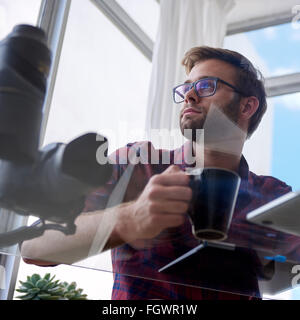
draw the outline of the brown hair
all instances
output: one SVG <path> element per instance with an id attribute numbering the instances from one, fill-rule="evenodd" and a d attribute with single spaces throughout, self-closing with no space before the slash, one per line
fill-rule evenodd
<path id="1" fill-rule="evenodd" d="M 244 56 L 237 52 L 226 49 L 203 46 L 191 48 L 189 51 L 187 51 L 181 63 L 185 66 L 186 73 L 189 73 L 194 66 L 199 62 L 211 59 L 218 59 L 233 65 L 237 71 L 236 87 L 246 96 L 255 96 L 259 101 L 259 106 L 257 110 L 250 120 L 247 137 L 249 138 L 257 128 L 267 108 L 266 95 L 263 76 L 259 70 L 255 68 L 251 62 Z"/>

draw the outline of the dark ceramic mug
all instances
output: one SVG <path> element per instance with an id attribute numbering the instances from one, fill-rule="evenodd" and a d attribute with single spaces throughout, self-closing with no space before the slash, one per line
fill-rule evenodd
<path id="1" fill-rule="evenodd" d="M 188 213 L 191 221 L 193 234 L 197 239 L 209 241 L 221 241 L 226 239 L 228 230 L 230 226 L 240 184 L 241 179 L 237 173 L 229 170 L 218 168 L 204 168 L 199 174 L 190 174 L 190 186 L 193 190 L 193 194 Z"/>

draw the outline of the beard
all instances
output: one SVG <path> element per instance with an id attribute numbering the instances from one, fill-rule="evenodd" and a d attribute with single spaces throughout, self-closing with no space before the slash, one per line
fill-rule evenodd
<path id="1" fill-rule="evenodd" d="M 180 129 L 183 136 L 189 140 L 197 141 L 199 134 L 197 134 L 197 130 L 204 129 L 206 118 L 207 120 L 207 112 L 203 107 L 197 109 L 202 113 L 191 116 L 188 115 L 184 121 L 182 119 L 182 114 L 180 117 Z M 241 98 L 239 94 L 234 94 L 234 96 L 230 102 L 224 106 L 219 106 L 219 108 L 230 121 L 237 124 L 239 116 L 239 107 Z M 192 107 L 192 103 L 190 106 Z"/>

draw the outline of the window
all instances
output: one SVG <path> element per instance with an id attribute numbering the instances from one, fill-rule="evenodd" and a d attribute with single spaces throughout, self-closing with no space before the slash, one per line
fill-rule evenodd
<path id="1" fill-rule="evenodd" d="M 71 7 L 57 76 L 44 144 L 55 141 L 68 141 L 88 131 L 94 131 L 106 136 L 109 140 L 110 152 L 134 139 L 131 133 L 139 128 L 144 129 L 146 112 L 147 96 L 151 70 L 151 64 L 135 46 L 89 1 L 73 0 Z"/>
<path id="2" fill-rule="evenodd" d="M 300 190 L 300 176 L 299 169 L 300 147 L 299 143 L 300 139 L 299 123 L 300 119 L 300 93 L 291 94 L 270 98 L 274 106 L 273 135 L 272 158 L 272 175 L 284 181 L 289 185 L 291 185 L 294 191 Z"/>
<path id="3" fill-rule="evenodd" d="M 298 57 L 300 49 L 300 29 L 296 29 L 292 23 L 285 24 L 264 28 L 241 34 L 232 35 L 225 38 L 225 47 L 229 49 L 239 48 L 239 51 L 251 60 L 255 65 L 261 69 L 265 77 L 276 76 L 298 72 L 300 72 L 300 62 Z"/>
<path id="4" fill-rule="evenodd" d="M 269 174 L 285 182 L 293 188 L 293 192 L 300 190 L 300 176 L 298 168 L 300 149 L 298 142 L 300 138 L 299 124 L 300 118 L 300 86 L 299 92 L 270 98 L 267 99 L 268 106 L 268 110 L 260 126 L 248 143 L 253 143 L 256 149 L 250 147 L 246 158 L 253 164 L 259 163 L 263 160 L 269 163 L 267 167 Z M 262 73 L 265 78 L 275 76 L 285 75 L 300 72 L 300 63 L 298 58 L 298 54 L 300 47 L 300 30 L 293 28 L 293 24 L 283 24 L 272 27 L 257 30 L 241 34 L 232 35 L 225 38 L 224 47 L 241 53 L 251 60 L 254 64 Z M 299 299 L 300 293 L 299 289 L 290 290 L 274 296 L 263 296 L 267 299 Z"/>
<path id="5" fill-rule="evenodd" d="M 27 24 L 36 25 L 38 18 L 39 11 L 41 0 L 31 0 L 27 1 L 25 6 L 23 0 L 13 0 L 15 1 L 7 0 L 0 0 L 0 39 L 4 38 L 13 28 L 16 24 Z"/>
<path id="6" fill-rule="evenodd" d="M 155 0 L 142 0 L 144 1 L 136 0 L 116 0 L 117 2 L 131 17 L 143 30 L 153 41 L 155 40 L 159 19 L 159 3 Z"/>

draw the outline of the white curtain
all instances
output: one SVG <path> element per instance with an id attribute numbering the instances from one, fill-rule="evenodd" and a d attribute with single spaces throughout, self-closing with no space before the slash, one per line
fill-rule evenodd
<path id="1" fill-rule="evenodd" d="M 185 72 L 181 62 L 185 52 L 191 48 L 197 46 L 205 45 L 215 47 L 222 47 L 226 31 L 226 17 L 229 12 L 234 6 L 234 0 L 160 0 L 160 21 L 153 54 L 153 65 L 148 97 L 146 124 L 147 131 L 149 134 L 151 129 L 163 129 L 172 130 L 178 128 L 179 107 L 173 104 L 172 97 L 172 87 L 185 81 Z"/>

